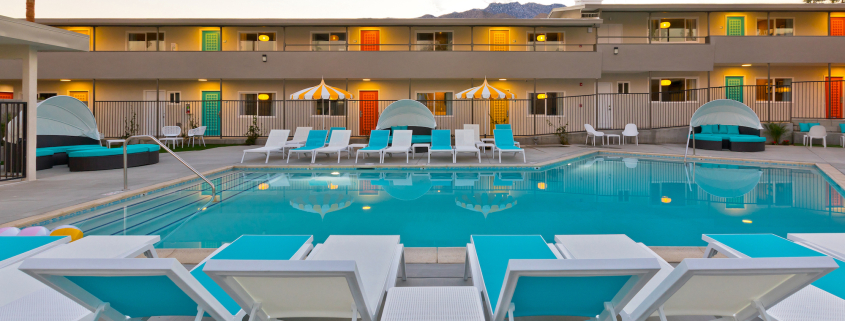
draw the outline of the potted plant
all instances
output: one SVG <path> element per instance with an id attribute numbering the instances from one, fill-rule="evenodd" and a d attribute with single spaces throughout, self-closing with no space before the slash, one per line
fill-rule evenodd
<path id="1" fill-rule="evenodd" d="M 568 123 L 562 125 L 555 128 L 555 132 L 554 133 L 559 139 L 560 144 L 563 145 L 568 145 L 568 134 L 566 130 Z M 554 127 L 554 126 L 551 121 L 547 119 L 547 122 L 550 127 Z"/>
<path id="2" fill-rule="evenodd" d="M 246 138 L 245 145 L 254 145 L 256 142 L 260 134 L 260 129 L 257 124 L 257 116 L 254 116 L 252 125 L 250 125 L 246 133 L 245 134 Z"/>
<path id="3" fill-rule="evenodd" d="M 773 145 L 777 145 L 781 142 L 781 138 L 787 131 L 787 126 L 781 123 L 770 123 L 772 122 L 763 124 L 764 129 L 769 133 L 773 140 Z"/>

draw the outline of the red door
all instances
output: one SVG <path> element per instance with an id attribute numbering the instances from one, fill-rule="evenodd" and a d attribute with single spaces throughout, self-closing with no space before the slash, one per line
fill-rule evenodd
<path id="1" fill-rule="evenodd" d="M 360 35 L 361 41 L 361 51 L 380 51 L 379 40 L 379 30 L 362 30 Z"/>
<path id="2" fill-rule="evenodd" d="M 827 118 L 843 118 L 842 109 L 842 97 L 843 77 L 826 77 L 826 87 L 825 98 L 828 99 L 827 107 Z"/>
<path id="3" fill-rule="evenodd" d="M 12 92 L 0 92 L 0 99 L 13 99 L 13 95 L 14 96 Z"/>
<path id="4" fill-rule="evenodd" d="M 845 36 L 845 17 L 833 17 L 835 18 L 830 18 L 830 28 L 831 36 Z"/>
<path id="5" fill-rule="evenodd" d="M 371 130 L 375 129 L 379 117 L 378 102 L 378 91 L 359 91 L 360 113 L 360 135 L 365 136 L 369 136 Z"/>

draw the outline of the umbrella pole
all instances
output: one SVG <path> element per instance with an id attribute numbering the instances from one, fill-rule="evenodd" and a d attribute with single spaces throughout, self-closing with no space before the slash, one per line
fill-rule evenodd
<path id="1" fill-rule="evenodd" d="M 688 138 L 685 145 L 684 163 L 686 163 L 687 156 L 689 148 L 690 132 L 694 135 L 694 130 L 692 130 L 692 126 L 690 126 L 690 130 L 688 132 Z M 695 143 L 694 136 L 693 137 L 693 144 Z"/>

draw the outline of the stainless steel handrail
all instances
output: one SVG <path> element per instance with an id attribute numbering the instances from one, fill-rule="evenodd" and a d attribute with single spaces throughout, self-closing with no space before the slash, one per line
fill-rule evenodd
<path id="1" fill-rule="evenodd" d="M 212 190 L 211 194 L 213 203 L 217 201 L 216 193 L 216 189 L 213 183 L 177 155 L 165 145 L 156 138 L 149 135 L 136 135 L 125 139 L 123 146 L 123 158 L 124 164 L 123 168 L 124 182 L 124 191 L 128 191 L 128 165 L 127 146 L 130 140 L 134 138 L 149 138 L 155 142 L 189 169 L 200 178 L 210 185 Z"/>

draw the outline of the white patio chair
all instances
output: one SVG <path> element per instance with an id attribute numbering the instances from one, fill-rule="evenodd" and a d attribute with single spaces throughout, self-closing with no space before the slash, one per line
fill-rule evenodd
<path id="1" fill-rule="evenodd" d="M 300 147 L 304 145 L 307 140 L 310 130 L 312 130 L 312 127 L 297 127 L 292 138 L 288 141 L 287 145 L 295 147 Z"/>
<path id="2" fill-rule="evenodd" d="M 384 155 L 394 153 L 406 153 L 406 163 L 409 163 L 409 156 L 411 151 L 412 139 L 412 130 L 395 130 L 393 133 L 393 138 L 391 146 L 383 150 L 382 151 L 381 156 L 380 163 L 384 163 Z"/>
<path id="3" fill-rule="evenodd" d="M 455 142 L 454 155 L 455 159 L 454 162 L 456 162 L 457 154 L 460 153 L 474 153 L 478 155 L 479 163 L 481 163 L 481 152 L 476 145 L 476 141 L 474 140 L 477 134 L 471 129 L 465 129 L 463 130 L 455 130 Z"/>
<path id="4" fill-rule="evenodd" d="M 622 141 L 623 145 L 625 142 L 625 138 L 628 137 L 634 137 L 636 142 L 637 147 L 638 145 L 638 130 L 636 124 L 630 123 L 625 126 L 625 128 L 621 134 L 622 136 Z"/>
<path id="5" fill-rule="evenodd" d="M 606 144 L 605 143 L 604 139 L 605 137 L 605 133 L 596 131 L 592 126 L 588 124 L 584 124 L 585 129 L 587 133 L 587 137 L 585 141 L 585 146 L 589 140 L 590 137 L 594 138 L 593 139 L 593 146 L 595 146 L 595 138 L 597 137 L 601 137 L 602 145 Z"/>
<path id="6" fill-rule="evenodd" d="M 813 139 L 822 139 L 823 143 L 823 147 L 826 148 L 826 139 L 827 133 L 825 127 L 820 125 L 815 126 L 811 127 L 808 133 L 804 135 L 804 144 L 812 148 Z"/>
<path id="7" fill-rule="evenodd" d="M 289 135 L 289 130 L 271 130 L 271 131 L 266 142 L 265 141 L 265 146 L 262 147 L 244 150 L 242 158 L 241 163 L 243 163 L 246 153 L 262 153 L 266 154 L 265 162 L 266 164 L 269 160 L 270 153 L 275 152 L 281 152 L 284 159 L 284 153 L 283 148 Z"/>
<path id="8" fill-rule="evenodd" d="M 187 136 L 189 140 L 190 138 L 190 146 L 193 147 L 194 143 L 197 138 L 201 141 L 202 146 L 204 147 L 206 146 L 204 140 L 204 134 L 206 130 L 207 126 L 199 126 L 199 127 L 189 130 Z"/>
<path id="9" fill-rule="evenodd" d="M 318 154 L 322 153 L 327 155 L 333 153 L 338 153 L 338 163 L 340 163 L 340 158 L 343 151 L 347 151 L 347 156 L 349 159 L 349 154 L 348 147 L 351 135 L 351 130 L 333 130 L 328 146 L 321 148 L 316 149 L 312 155 L 312 163 L 314 163 Z"/>
<path id="10" fill-rule="evenodd" d="M 160 139 L 166 146 L 168 142 L 172 142 L 173 148 L 175 148 L 177 140 L 182 142 L 182 147 L 184 147 L 184 142 L 183 138 L 178 136 L 181 134 L 181 127 L 177 126 L 164 126 L 162 129 L 162 134 L 164 137 Z"/>
<path id="11" fill-rule="evenodd" d="M 473 134 L 472 138 L 476 146 L 481 148 L 485 153 L 487 148 L 493 149 L 495 145 L 491 142 L 483 142 L 480 137 L 480 125 L 476 124 L 464 124 L 464 130 L 472 130 Z"/>

